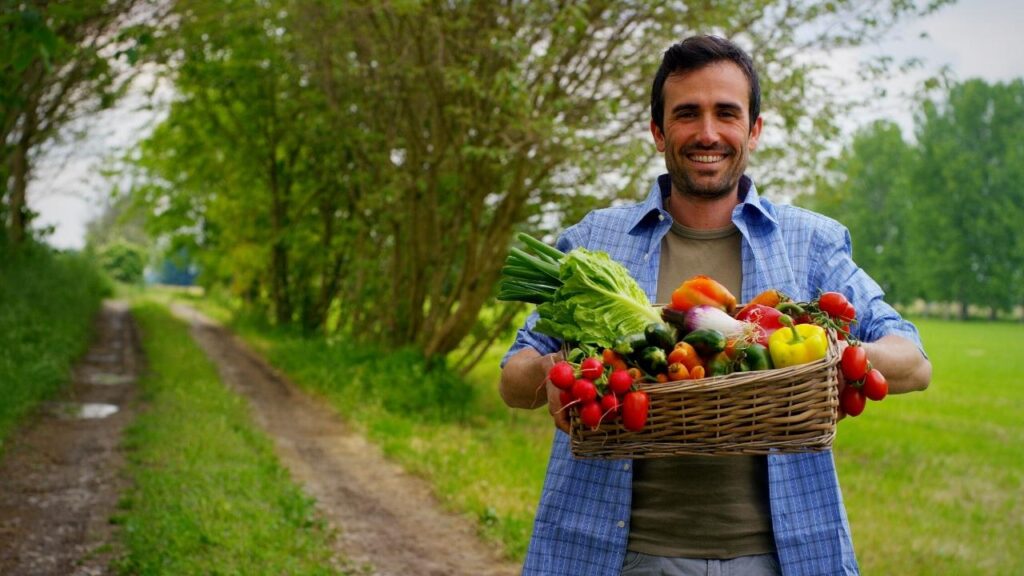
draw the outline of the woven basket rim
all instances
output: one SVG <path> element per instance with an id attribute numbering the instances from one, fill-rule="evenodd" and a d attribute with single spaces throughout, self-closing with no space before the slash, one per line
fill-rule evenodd
<path id="1" fill-rule="evenodd" d="M 828 344 L 825 357 L 812 362 L 790 367 L 663 383 L 643 383 L 637 387 L 648 394 L 651 404 L 648 426 L 640 432 L 627 432 L 618 421 L 603 424 L 596 430 L 584 429 L 575 410 L 571 419 L 571 447 L 574 455 L 581 458 L 649 458 L 691 454 L 711 455 L 761 454 L 823 450 L 831 447 L 838 418 L 838 386 L 837 365 L 840 359 L 838 339 L 834 330 L 827 330 Z M 658 411 L 664 407 L 672 417 L 678 412 L 696 413 L 714 432 L 702 437 L 699 424 L 694 432 L 685 421 L 651 422 L 663 415 Z M 740 401 L 741 405 L 730 404 L 730 391 L 739 397 L 745 394 L 756 394 Z M 685 435 L 677 429 L 688 430 Z M 672 428 L 665 433 L 664 426 Z"/>

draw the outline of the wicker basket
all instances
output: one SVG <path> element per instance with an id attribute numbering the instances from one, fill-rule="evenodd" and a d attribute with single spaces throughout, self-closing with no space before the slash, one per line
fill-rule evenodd
<path id="1" fill-rule="evenodd" d="M 676 382 L 644 384 L 639 387 L 649 395 L 650 405 L 646 427 L 638 432 L 627 431 L 618 419 L 594 429 L 583 427 L 575 410 L 571 423 L 571 450 L 576 457 L 611 459 L 634 458 L 653 458 L 683 455 L 729 455 L 816 451 L 830 448 L 834 439 L 838 413 L 838 344 L 834 334 L 829 330 L 829 344 L 826 357 L 815 362 L 787 368 Z"/>

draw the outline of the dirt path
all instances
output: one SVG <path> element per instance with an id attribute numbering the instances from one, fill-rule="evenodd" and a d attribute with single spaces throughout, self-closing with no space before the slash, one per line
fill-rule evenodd
<path id="1" fill-rule="evenodd" d="M 134 418 L 135 379 L 139 370 L 141 357 L 136 328 L 124 303 L 107 301 L 97 319 L 95 343 L 74 369 L 72 386 L 56 400 L 45 404 L 12 438 L 0 465 L 0 575 L 105 575 L 116 550 L 110 546 L 113 528 L 109 522 L 125 480 L 120 474 L 124 460 L 119 446 L 123 428 Z"/>
<path id="2" fill-rule="evenodd" d="M 228 332 L 187 306 L 177 305 L 172 308 L 175 314 L 191 323 L 194 338 L 217 365 L 224 383 L 250 400 L 256 420 L 274 440 L 280 460 L 315 499 L 322 515 L 340 531 L 341 552 L 357 565 L 366 565 L 368 572 L 383 575 L 517 575 L 519 567 L 500 560 L 495 552 L 481 543 L 471 523 L 462 518 L 441 512 L 425 481 L 405 474 L 398 466 L 385 460 L 378 450 L 348 428 L 325 403 L 298 390 Z"/>

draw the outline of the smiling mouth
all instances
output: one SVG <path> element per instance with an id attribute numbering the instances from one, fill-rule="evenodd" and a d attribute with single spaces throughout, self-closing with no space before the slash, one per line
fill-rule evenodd
<path id="1" fill-rule="evenodd" d="M 693 162 L 704 164 L 711 164 L 719 162 L 726 158 L 726 154 L 692 154 L 687 156 Z"/>

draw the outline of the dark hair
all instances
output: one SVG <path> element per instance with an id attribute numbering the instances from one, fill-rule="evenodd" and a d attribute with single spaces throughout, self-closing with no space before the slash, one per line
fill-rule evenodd
<path id="1" fill-rule="evenodd" d="M 749 55 L 733 42 L 717 36 L 708 35 L 690 37 L 673 45 L 664 53 L 662 61 L 654 80 L 651 96 L 651 114 L 653 120 L 660 130 L 664 130 L 664 85 L 668 77 L 672 74 L 696 70 L 721 61 L 729 61 L 735 63 L 744 72 L 750 86 L 749 105 L 750 123 L 751 129 L 760 113 L 760 86 L 757 72 Z"/>

